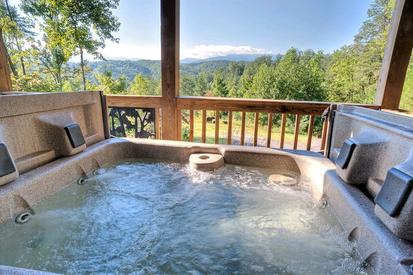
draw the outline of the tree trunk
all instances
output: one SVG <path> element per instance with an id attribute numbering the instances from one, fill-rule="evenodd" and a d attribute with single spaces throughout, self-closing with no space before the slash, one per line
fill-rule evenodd
<path id="1" fill-rule="evenodd" d="M 9 65 L 10 68 L 13 74 L 13 76 L 17 78 L 18 77 L 18 73 L 14 64 L 6 48 L 6 53 Z"/>
<path id="2" fill-rule="evenodd" d="M 12 15 L 8 1 L 9 0 L 5 0 L 6 7 L 10 20 L 15 23 L 17 27 L 18 27 L 17 23 L 13 17 Z M 24 59 L 21 55 L 20 59 L 22 71 L 23 76 L 24 75 L 26 75 L 26 71 L 24 61 Z M 22 52 L 22 48 L 20 44 L 20 42 L 16 36 L 15 38 L 15 42 L 19 52 Z M 14 76 L 17 77 L 17 71 L 12 63 L 9 63 L 12 65 L 10 65 L 12 69 Z M 10 56 L 9 58 L 9 62 L 11 62 Z"/>
<path id="3" fill-rule="evenodd" d="M 25 75 L 26 75 L 26 71 L 25 67 L 24 58 L 22 57 L 20 57 L 21 66 L 22 70 L 22 74 Z"/>
<path id="4" fill-rule="evenodd" d="M 81 60 L 80 64 L 81 68 L 82 76 L 83 90 L 86 90 L 86 84 L 85 71 L 84 66 L 85 66 L 84 62 L 83 49 L 84 48 L 80 47 L 80 56 Z"/>
<path id="5" fill-rule="evenodd" d="M 59 87 L 59 91 L 62 92 L 63 88 L 62 72 L 61 68 L 58 68 L 57 75 L 57 80 Z"/>
<path id="6" fill-rule="evenodd" d="M 2 30 L 0 27 L 0 91 L 11 91 L 12 89 L 12 85 L 10 75 L 7 50 L 3 42 L 2 35 Z"/>

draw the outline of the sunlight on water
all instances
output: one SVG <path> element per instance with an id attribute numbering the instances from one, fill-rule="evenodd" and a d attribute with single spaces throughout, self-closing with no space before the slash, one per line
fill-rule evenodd
<path id="1" fill-rule="evenodd" d="M 129 161 L 110 167 L 100 169 L 82 185 L 73 184 L 62 191 L 51 196 L 34 207 L 36 213 L 27 224 L 20 225 L 10 222 L 0 226 L 0 264 L 65 273 L 153 273 L 199 274 L 208 273 L 220 274 L 227 273 L 249 274 L 254 273 L 281 274 L 334 274 L 363 273 L 353 245 L 347 241 L 336 220 L 326 209 L 319 209 L 309 194 L 299 186 L 283 186 L 267 179 L 274 171 L 228 165 L 212 173 L 195 171 L 184 165 L 178 164 Z"/>

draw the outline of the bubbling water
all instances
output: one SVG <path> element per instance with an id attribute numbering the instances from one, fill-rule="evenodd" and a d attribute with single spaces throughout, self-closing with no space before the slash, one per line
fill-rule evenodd
<path id="1" fill-rule="evenodd" d="M 0 226 L 0 264 L 64 273 L 122 273 L 177 274 L 188 273 L 291 274 L 295 273 L 322 274 L 363 273 L 353 244 L 347 241 L 335 217 L 326 209 L 320 209 L 302 186 L 284 186 L 268 179 L 275 171 L 228 165 L 211 173 L 192 170 L 186 165 L 169 163 L 157 163 L 145 161 L 126 161 L 110 167 L 100 169 L 81 185 L 74 184 L 49 197 L 34 207 L 36 213 L 28 223 L 22 225 L 9 222 Z"/>

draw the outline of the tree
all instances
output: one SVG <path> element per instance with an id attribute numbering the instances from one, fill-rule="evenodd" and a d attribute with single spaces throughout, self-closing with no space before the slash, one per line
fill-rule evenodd
<path id="1" fill-rule="evenodd" d="M 28 54 L 23 47 L 24 40 L 31 40 L 33 37 L 33 33 L 31 30 L 34 26 L 33 22 L 28 18 L 22 15 L 18 12 L 17 8 L 9 4 L 9 0 L 1 0 L 0 5 L 0 27 L 2 31 L 4 41 L 8 50 L 7 53 L 8 62 L 14 77 L 18 77 L 19 75 L 18 71 L 14 62 L 13 61 L 14 56 L 19 60 L 21 68 L 21 73 L 26 76 L 25 54 Z M 12 53 L 13 57 L 10 55 L 9 51 L 13 52 Z"/>
<path id="2" fill-rule="evenodd" d="M 195 78 L 192 77 L 188 75 L 181 75 L 180 82 L 180 93 L 183 95 L 194 96 L 196 91 L 195 90 L 195 86 L 196 86 L 195 82 Z"/>
<path id="3" fill-rule="evenodd" d="M 383 59 L 385 46 L 388 32 L 390 25 L 394 4 L 394 0 L 374 0 L 371 5 L 368 11 L 368 18 L 363 23 L 358 33 L 355 37 L 352 45 L 345 46 L 333 53 L 327 68 L 327 73 L 325 85 L 329 92 L 329 100 L 360 103 L 372 103 L 376 91 L 379 74 Z"/>
<path id="4" fill-rule="evenodd" d="M 325 100 L 325 91 L 322 84 L 324 79 L 323 60 L 325 56 L 321 53 L 315 53 L 311 51 L 301 52 L 296 49 L 292 48 L 275 64 L 262 63 L 250 82 L 247 82 L 248 86 L 246 94 L 249 97 L 257 98 L 274 99 L 307 100 Z"/>
<path id="5" fill-rule="evenodd" d="M 129 88 L 129 92 L 132 94 L 141 95 L 159 95 L 159 92 L 156 86 L 156 82 L 149 77 L 144 76 L 140 74 L 136 74 L 133 81 Z"/>
<path id="6" fill-rule="evenodd" d="M 95 88 L 99 90 L 101 90 L 106 94 L 126 94 L 128 85 L 127 79 L 123 76 L 121 76 L 117 79 L 113 79 L 112 74 L 110 71 L 106 71 L 100 74 L 96 74 L 96 78 L 98 83 L 96 87 Z"/>
<path id="7" fill-rule="evenodd" d="M 220 71 L 216 71 L 218 72 L 215 72 L 212 84 L 212 91 L 214 96 L 221 97 L 226 97 L 228 94 L 228 90 L 224 81 L 224 79 L 222 74 Z"/>
<path id="8" fill-rule="evenodd" d="M 203 96 L 210 88 L 211 77 L 205 72 L 200 72 L 197 76 L 195 80 L 194 95 L 199 96 Z"/>
<path id="9" fill-rule="evenodd" d="M 328 100 L 335 102 L 369 102 L 369 96 L 366 90 L 357 78 L 356 72 L 358 69 L 358 59 L 353 46 L 346 46 L 334 52 L 331 56 L 328 69 L 326 75 L 326 88 L 328 91 Z"/>
<path id="10" fill-rule="evenodd" d="M 41 51 L 40 57 L 41 63 L 51 75 L 55 81 L 58 85 L 59 91 L 63 91 L 63 82 L 64 78 L 63 73 L 63 67 L 67 62 L 69 57 L 65 53 L 61 46 L 56 46 L 49 50 L 46 48 Z"/>
<path id="11" fill-rule="evenodd" d="M 117 19 L 111 12 L 118 7 L 119 0 L 64 0 L 26 0 L 23 5 L 24 9 L 32 15 L 43 19 L 43 28 L 51 41 L 57 40 L 64 41 L 71 53 L 80 56 L 80 65 L 82 77 L 83 89 L 86 90 L 85 61 L 84 55 L 85 51 L 97 58 L 103 59 L 102 55 L 99 53 L 99 49 L 105 47 L 105 40 L 115 41 L 119 40 L 112 35 L 119 29 L 120 24 Z M 55 32 L 49 31 L 54 28 L 56 18 L 61 24 L 61 31 L 57 33 L 58 37 L 51 37 Z"/>

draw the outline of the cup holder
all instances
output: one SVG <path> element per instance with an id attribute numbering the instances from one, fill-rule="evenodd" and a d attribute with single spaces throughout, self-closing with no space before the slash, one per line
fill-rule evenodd
<path id="1" fill-rule="evenodd" d="M 204 153 L 201 153 L 197 154 L 191 154 L 189 159 L 190 165 L 193 168 L 197 170 L 205 171 L 209 171 L 217 169 L 223 166 L 224 164 L 224 159 L 221 154 Z"/>

